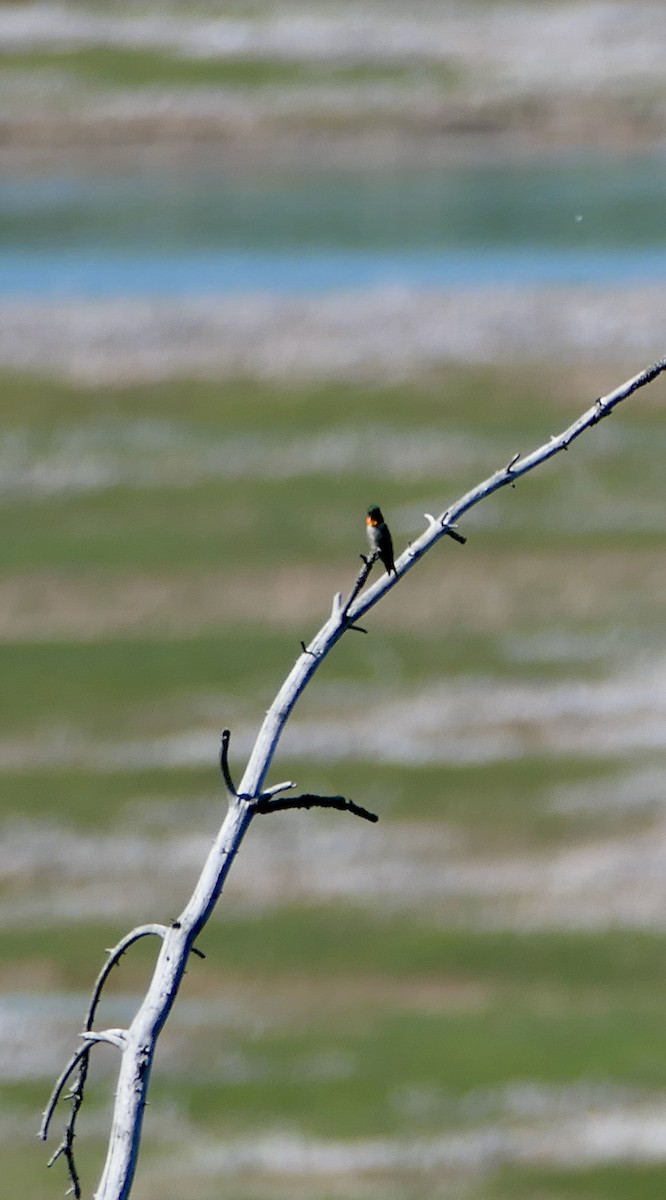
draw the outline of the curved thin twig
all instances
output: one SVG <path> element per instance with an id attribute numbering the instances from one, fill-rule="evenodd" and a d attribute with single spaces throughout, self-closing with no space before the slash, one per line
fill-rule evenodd
<path id="1" fill-rule="evenodd" d="M 42 1118 L 38 1136 L 43 1140 L 46 1140 L 52 1116 L 63 1089 L 68 1079 L 78 1064 L 84 1056 L 88 1056 L 92 1047 L 86 1043 L 74 1053 L 56 1081 Z M 60 1147 L 53 1157 L 51 1161 L 55 1161 L 59 1154 L 63 1152 Z"/>
<path id="2" fill-rule="evenodd" d="M 90 1004 L 86 1016 L 84 1027 L 85 1032 L 91 1031 L 93 1023 L 105 983 L 113 967 L 117 965 L 123 955 L 131 945 L 144 937 L 153 935 L 164 938 L 167 926 L 157 923 L 152 923 L 137 927 L 129 933 L 114 947 L 108 951 L 108 957 L 97 978 L 93 987 Z"/>
<path id="3" fill-rule="evenodd" d="M 233 782 L 230 771 L 228 759 L 229 748 L 231 733 L 230 729 L 226 728 L 222 732 L 220 750 L 220 768 L 222 776 L 230 801 L 234 800 L 238 794 Z"/>

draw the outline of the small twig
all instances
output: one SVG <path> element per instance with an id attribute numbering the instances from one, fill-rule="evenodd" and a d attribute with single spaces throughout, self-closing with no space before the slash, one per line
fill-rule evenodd
<path id="1" fill-rule="evenodd" d="M 124 1050 L 127 1042 L 127 1030 L 119 1028 L 112 1028 L 102 1031 L 86 1031 L 82 1032 L 81 1036 L 84 1040 L 92 1045 L 99 1043 L 107 1043 L 118 1049 Z"/>
<path id="2" fill-rule="evenodd" d="M 376 554 L 368 556 L 361 554 L 362 566 L 350 593 L 347 599 L 342 606 L 340 615 L 345 617 L 351 605 L 358 595 L 364 586 L 368 578 L 377 556 Z"/>
<path id="3" fill-rule="evenodd" d="M 46 1140 L 52 1116 L 65 1084 L 76 1067 L 83 1058 L 88 1056 L 92 1047 L 88 1044 L 84 1044 L 73 1054 L 58 1078 L 55 1084 L 43 1115 L 38 1135 L 42 1140 Z M 51 1161 L 54 1161 L 62 1151 L 60 1147 Z"/>
<path id="4" fill-rule="evenodd" d="M 444 533 L 453 539 L 453 540 L 462 545 L 466 544 L 467 538 L 458 532 L 454 527 L 449 525 L 444 520 L 441 523 Z"/>
<path id="5" fill-rule="evenodd" d="M 259 813 L 265 813 L 281 811 L 292 809 L 309 809 L 317 807 L 349 812 L 373 823 L 378 821 L 378 816 L 342 795 L 324 796 L 313 794 L 304 794 L 297 797 L 287 797 L 280 799 L 267 799 L 263 797 L 256 802 L 255 811 Z"/>
<path id="6" fill-rule="evenodd" d="M 234 785 L 229 768 L 228 757 L 229 748 L 231 733 L 230 729 L 226 728 L 222 732 L 221 738 L 219 762 L 221 772 L 226 789 L 230 799 L 235 799 L 237 796 L 237 791 Z"/>
<path id="7" fill-rule="evenodd" d="M 455 527 L 449 523 L 448 512 L 445 512 L 438 520 L 430 513 L 423 514 L 431 527 L 436 525 L 440 527 L 442 531 L 460 544 L 466 544 L 467 538 L 458 532 Z"/>
<path id="8" fill-rule="evenodd" d="M 260 800 L 267 799 L 283 791 L 293 789 L 296 785 L 296 783 L 292 781 L 287 781 L 273 785 L 270 787 L 263 790 L 260 797 Z"/>
<path id="9" fill-rule="evenodd" d="M 75 1200 L 81 1200 L 81 1189 L 80 1182 L 73 1154 L 73 1149 L 71 1143 L 65 1138 L 46 1164 L 49 1169 L 61 1155 L 65 1156 L 67 1163 L 67 1168 L 71 1186 L 67 1189 L 66 1196 L 74 1195 Z"/>
<path id="10" fill-rule="evenodd" d="M 312 657 L 316 659 L 317 655 L 313 651 L 309 650 L 304 641 L 302 639 L 300 642 L 301 649 L 303 653 Z"/>
<path id="11" fill-rule="evenodd" d="M 351 630 L 356 631 L 367 635 L 368 631 L 363 627 L 356 624 L 350 624 L 347 629 Z"/>

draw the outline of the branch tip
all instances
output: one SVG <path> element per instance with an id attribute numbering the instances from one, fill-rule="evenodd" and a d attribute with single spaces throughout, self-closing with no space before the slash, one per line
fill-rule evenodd
<path id="1" fill-rule="evenodd" d="M 90 1044 L 85 1044 L 75 1051 L 66 1065 L 55 1084 L 43 1115 L 39 1133 L 41 1140 L 46 1141 L 53 1113 L 63 1090 L 71 1074 L 79 1064 L 87 1065 L 87 1061 L 91 1048 Z M 67 1141 L 61 1146 L 60 1151 L 64 1152 L 67 1146 L 73 1140 L 76 1115 L 82 1099 L 82 1092 L 85 1081 L 85 1072 L 82 1068 L 79 1078 L 79 1085 L 78 1090 L 80 1098 L 74 1108 L 69 1121 L 66 1135 Z"/>
<path id="2" fill-rule="evenodd" d="M 296 785 L 296 783 L 292 781 L 286 781 L 274 785 L 262 791 L 259 798 L 262 800 L 273 796 L 283 791 L 293 789 Z"/>
<path id="3" fill-rule="evenodd" d="M 361 553 L 359 556 L 363 564 L 358 574 L 354 584 L 348 596 L 341 609 L 341 615 L 345 617 L 353 603 L 365 584 L 367 580 L 373 565 L 377 557 L 376 553 L 370 556 Z"/>
<path id="4" fill-rule="evenodd" d="M 467 538 L 458 532 L 455 527 L 442 520 L 441 524 L 444 532 L 456 542 L 463 545 L 467 543 Z"/>

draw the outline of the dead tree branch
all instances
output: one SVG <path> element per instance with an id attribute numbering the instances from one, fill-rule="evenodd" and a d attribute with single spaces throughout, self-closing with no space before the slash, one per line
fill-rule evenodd
<path id="1" fill-rule="evenodd" d="M 109 950 L 107 959 L 94 984 L 82 1035 L 85 1040 L 84 1045 L 75 1052 L 56 1083 L 44 1113 L 39 1135 L 45 1141 L 47 1137 L 52 1116 L 67 1081 L 78 1065 L 78 1075 L 67 1096 L 72 1105 L 61 1143 L 49 1160 L 48 1167 L 52 1166 L 61 1155 L 65 1158 L 70 1182 L 70 1191 L 77 1200 L 81 1197 L 80 1183 L 74 1155 L 74 1143 L 78 1113 L 83 1101 L 89 1063 L 89 1056 L 95 1042 L 113 1040 L 108 1036 L 92 1033 L 92 1026 L 106 981 L 113 968 L 132 944 L 144 937 L 154 935 L 162 937 L 166 927 L 159 924 L 148 924 L 136 928 L 128 934 L 113 948 Z M 117 1040 L 112 1044 L 124 1050 L 124 1043 Z"/>
<path id="2" fill-rule="evenodd" d="M 517 453 L 509 463 L 451 505 L 438 517 L 426 515 L 427 529 L 395 560 L 395 574 L 384 574 L 364 591 L 375 557 L 366 558 L 346 601 L 336 594 L 329 618 L 302 651 L 266 714 L 237 790 L 234 786 L 228 766 L 229 731 L 223 734 L 220 763 L 230 806 L 189 900 L 179 918 L 167 927 L 141 927 L 118 945 L 96 984 L 85 1036 L 111 1041 L 122 1053 L 108 1154 L 95 1200 L 127 1200 L 130 1194 L 139 1147 L 151 1067 L 159 1034 L 172 1009 L 193 944 L 215 906 L 230 868 L 252 820 L 256 813 L 299 807 L 329 807 L 345 809 L 372 821 L 376 817 L 341 797 L 304 796 L 276 801 L 270 797 L 292 786 L 284 783 L 265 790 L 263 785 L 285 725 L 304 688 L 337 642 L 406 575 L 440 538 L 448 536 L 461 543 L 464 539 L 454 526 L 466 512 L 500 488 L 511 484 L 561 451 L 566 451 L 575 439 L 608 415 L 618 404 L 666 370 L 665 358 L 600 399 L 560 435 L 523 457 Z M 162 943 L 152 978 L 145 996 L 128 1030 L 94 1034 L 89 1027 L 108 972 L 130 943 L 149 932 L 158 933 Z M 57 1083 L 42 1126 L 45 1135 L 53 1109 L 68 1077 L 80 1062 L 84 1081 L 90 1044 L 78 1049 Z M 67 1156 L 76 1197 L 80 1195 L 71 1153 L 72 1119 L 59 1152 Z M 80 1105 L 84 1085 L 81 1081 L 73 1103 Z"/>
<path id="3" fill-rule="evenodd" d="M 304 809 L 308 810 L 315 807 L 349 812 L 373 823 L 379 820 L 378 816 L 347 798 L 341 795 L 323 796 L 312 794 L 304 794 L 300 796 L 274 800 L 268 798 L 265 792 L 255 805 L 255 812 L 260 813 L 266 813 L 296 809 Z"/>

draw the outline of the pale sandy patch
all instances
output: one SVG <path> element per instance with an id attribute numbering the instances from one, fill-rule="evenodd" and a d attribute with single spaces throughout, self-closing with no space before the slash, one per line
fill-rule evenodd
<path id="1" fill-rule="evenodd" d="M 250 12 L 242 6 L 229 13 L 205 6 L 186 13 L 170 5 L 137 14 L 117 5 L 107 13 L 77 5 L 40 3 L 6 6 L 0 17 L 0 40 L 7 49 L 106 46 L 157 50 L 206 59 L 244 57 L 342 63 L 369 62 L 412 63 L 439 61 L 472 71 L 477 93 L 519 94 L 536 86 L 547 94 L 573 88 L 579 94 L 660 78 L 666 42 L 660 21 L 661 7 L 655 2 L 629 3 L 625 0 L 535 6 L 511 3 L 490 7 L 448 2 L 443 5 L 421 0 L 409 16 L 390 3 L 360 6 L 340 0 L 324 8 L 306 3 L 259 6 Z"/>
<path id="2" fill-rule="evenodd" d="M 374 1173 L 415 1172 L 421 1177 L 441 1169 L 465 1172 L 485 1171 L 509 1164 L 535 1164 L 558 1167 L 589 1166 L 606 1163 L 659 1162 L 666 1160 L 666 1104 L 659 1098 L 636 1103 L 606 1104 L 589 1108 L 571 1105 L 568 1115 L 554 1119 L 533 1114 L 520 1121 L 489 1122 L 432 1137 L 424 1136 L 329 1141 L 310 1137 L 291 1129 L 268 1131 L 261 1137 L 216 1142 L 196 1135 L 190 1145 L 186 1163 L 180 1158 L 154 1165 L 150 1174 L 153 1185 L 159 1178 L 188 1178 L 187 1171 L 196 1175 L 217 1175 L 218 1171 L 259 1172 L 264 1175 L 338 1179 L 342 1181 Z"/>
<path id="3" fill-rule="evenodd" d="M 614 928 L 663 929 L 666 910 L 666 822 L 660 818 L 636 833 L 588 839 L 542 852 L 515 854 L 474 853 L 455 830 L 441 825 L 394 824 L 370 831 L 292 821 L 270 826 L 263 824 L 249 837 L 228 888 L 229 901 L 242 900 L 261 907 L 276 900 L 359 901 L 384 911 L 423 911 L 430 918 L 461 926 L 524 929 L 558 928 L 596 930 Z"/>
<path id="4" fill-rule="evenodd" d="M 218 379 L 244 377 L 283 381 L 331 379 L 403 379 L 448 364 L 600 361 L 633 365 L 633 371 L 658 359 L 663 349 L 664 288 L 658 284 L 642 287 L 571 288 L 491 287 L 449 290 L 400 287 L 308 296 L 245 295 L 93 300 L 0 298 L 0 368 L 53 373 L 87 384 L 136 382 L 176 378 Z"/>
<path id="5" fill-rule="evenodd" d="M 386 682 L 365 685 L 340 682 L 314 688 L 305 715 L 295 714 L 283 734 L 281 752 L 307 762 L 364 761 L 393 764 L 479 763 L 533 756 L 587 756 L 614 761 L 632 754 L 663 751 L 666 746 L 666 685 L 662 661 L 652 657 L 600 679 L 569 678 L 537 680 L 466 675 L 406 689 Z M 125 737 L 91 736 L 86 730 L 55 721 L 29 733 L 18 732 L 0 739 L 0 768 L 11 771 L 75 766 L 94 771 L 205 766 L 217 762 L 221 725 L 229 716 L 229 700 L 220 693 L 219 707 L 211 695 L 187 697 L 176 713 L 166 700 L 161 725 L 169 730 L 157 735 L 159 711 L 153 702 L 143 721 L 136 710 L 129 714 L 130 727 Z M 239 761 L 250 752 L 258 730 L 258 721 L 232 723 L 234 752 Z M 372 721 L 372 748 L 368 749 L 369 713 Z"/>
<path id="6" fill-rule="evenodd" d="M 224 910 L 227 920 L 237 913 L 260 912 L 277 904 L 330 903 L 362 904 L 383 913 L 412 913 L 459 927 L 521 929 L 663 929 L 666 921 L 666 822 L 662 815 L 632 833 L 580 838 L 576 843 L 536 851 L 493 854 L 492 849 L 475 850 L 469 833 L 441 823 L 395 822 L 372 827 L 346 816 L 284 814 L 255 821 L 225 887 Z M 115 919 L 139 924 L 150 913 L 174 914 L 190 894 L 210 848 L 215 822 L 193 834 L 185 805 L 179 823 L 169 834 L 152 835 L 138 829 L 125 833 L 81 833 L 35 822 L 9 823 L 4 827 L 0 871 L 5 887 L 0 903 L 0 925 L 6 928 Z"/>
<path id="7" fill-rule="evenodd" d="M 349 592 L 358 567 L 351 551 L 349 563 L 313 567 L 303 562 L 281 567 L 160 573 L 87 571 L 74 576 L 50 570 L 32 570 L 0 578 L 0 642 L 60 639 L 77 642 L 115 636 L 176 637 L 224 629 L 230 625 L 255 623 L 298 631 L 294 652 L 301 637 L 308 639 L 328 617 L 335 592 Z M 533 635 L 534 661 L 542 660 L 553 630 L 547 623 L 586 619 L 595 623 L 652 618 L 663 609 L 666 592 L 666 560 L 658 550 L 633 550 L 630 556 L 621 549 L 577 553 L 528 551 L 500 554 L 502 534 L 498 534 L 498 554 L 475 550 L 472 536 L 466 549 L 446 543 L 435 549 L 421 569 L 419 565 L 363 623 L 370 629 L 381 626 L 383 642 L 391 629 L 441 631 L 442 637 L 454 637 L 459 631 L 495 633 L 529 620 L 545 631 L 542 649 L 538 632 Z M 527 641 L 519 655 L 514 641 L 514 657 L 530 657 Z M 589 656 L 580 640 L 577 649 L 584 659 Z"/>
<path id="8" fill-rule="evenodd" d="M 344 574 L 335 575 L 328 569 L 316 572 L 302 564 L 273 570 L 192 572 L 187 574 L 103 574 L 90 572 L 74 577 L 50 571 L 33 571 L 0 580 L 0 641 L 51 640 L 92 641 L 101 636 L 177 637 L 224 628 L 232 623 L 259 621 L 279 627 L 292 624 L 324 614 Z"/>
<path id="9" fill-rule="evenodd" d="M 379 475 L 399 479 L 446 475 L 456 468 L 482 471 L 497 453 L 491 437 L 432 428 L 407 431 L 376 424 L 350 428 L 331 427 L 310 435 L 229 434 L 221 424 L 216 432 L 199 430 L 185 421 L 171 421 L 154 417 L 107 424 L 95 420 L 56 429 L 49 436 L 30 428 L 13 428 L 0 435 L 0 497 L 7 503 L 54 496 L 96 493 L 121 486 L 144 489 L 165 487 L 181 490 L 209 480 L 240 481 L 256 478 L 287 481 L 304 476 Z"/>

